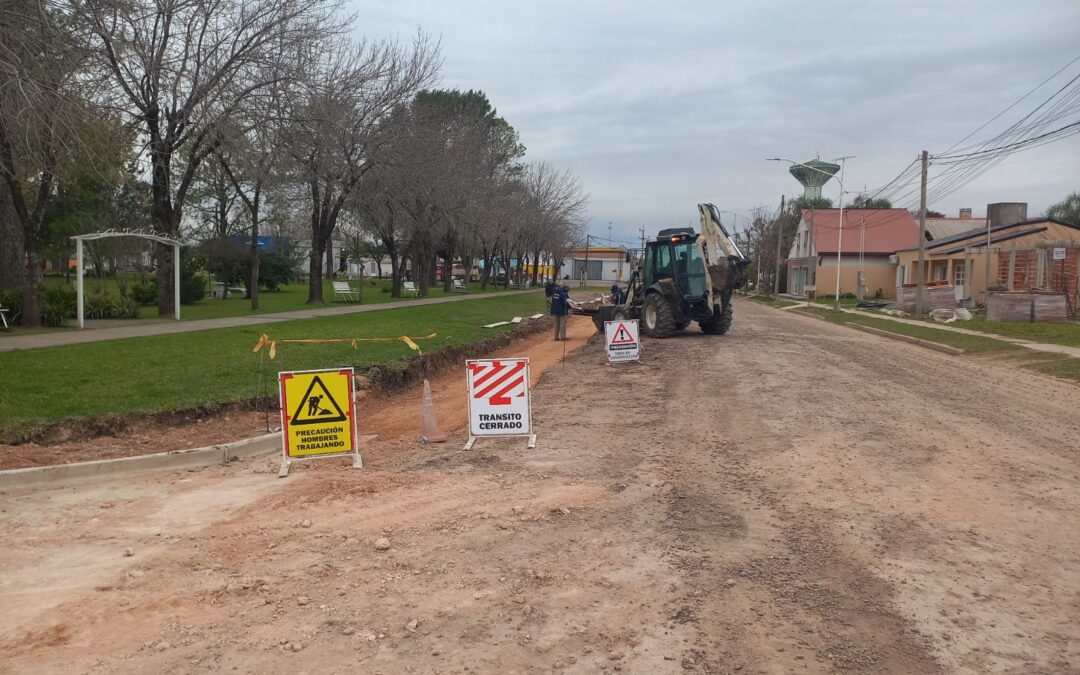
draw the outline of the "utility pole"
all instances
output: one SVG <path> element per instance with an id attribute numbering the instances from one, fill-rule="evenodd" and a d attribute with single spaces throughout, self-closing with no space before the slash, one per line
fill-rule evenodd
<path id="1" fill-rule="evenodd" d="M 585 281 L 588 276 L 588 267 L 589 257 L 590 247 L 589 249 L 591 235 L 587 234 L 586 241 L 584 268 L 582 271 L 582 274 L 579 281 L 579 286 L 585 286 Z"/>
<path id="2" fill-rule="evenodd" d="M 644 250 L 645 248 L 645 229 L 643 226 L 640 228 L 641 242 L 641 249 Z"/>
<path id="3" fill-rule="evenodd" d="M 816 297 L 816 268 L 818 263 L 816 251 L 814 248 L 814 226 L 815 206 L 811 203 L 810 214 L 810 219 L 808 231 L 808 243 L 807 254 L 809 285 L 815 288 L 814 293 Z M 813 261 L 809 260 L 811 253 L 813 256 Z"/>
<path id="4" fill-rule="evenodd" d="M 785 196 L 782 195 L 780 210 L 780 216 L 777 220 L 777 245 L 774 280 L 773 297 L 778 297 L 779 291 L 780 268 L 781 250 L 783 229 L 782 227 L 785 204 Z"/>
<path id="5" fill-rule="evenodd" d="M 834 311 L 840 311 L 840 289 L 842 242 L 844 220 L 844 206 L 843 202 L 844 188 L 844 178 L 846 166 L 846 160 L 855 156 L 843 156 L 834 161 L 841 161 L 841 168 L 839 182 L 840 187 L 839 202 L 839 226 L 838 230 L 836 283 L 834 295 L 834 303 L 833 307 Z"/>
<path id="6" fill-rule="evenodd" d="M 924 266 L 925 262 L 925 244 L 927 197 L 928 151 L 923 150 L 921 154 L 920 212 L 919 217 L 918 265 L 916 275 L 916 285 L 915 310 L 916 315 L 922 315 L 924 302 L 923 294 L 924 290 L 925 274 Z"/>

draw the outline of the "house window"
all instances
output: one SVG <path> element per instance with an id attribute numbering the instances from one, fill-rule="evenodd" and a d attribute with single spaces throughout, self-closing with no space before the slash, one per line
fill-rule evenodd
<path id="1" fill-rule="evenodd" d="M 956 261 L 954 264 L 954 286 L 966 286 L 966 264 L 962 261 Z"/>
<path id="2" fill-rule="evenodd" d="M 947 262 L 934 262 L 932 268 L 931 279 L 934 281 L 943 281 L 947 280 Z"/>

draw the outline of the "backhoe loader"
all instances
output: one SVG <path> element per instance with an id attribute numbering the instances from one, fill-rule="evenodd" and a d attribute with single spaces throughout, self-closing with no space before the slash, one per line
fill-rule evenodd
<path id="1" fill-rule="evenodd" d="M 643 257 L 632 273 L 625 299 L 620 304 L 602 307 L 595 322 L 602 328 L 604 320 L 639 319 L 642 331 L 651 338 L 667 338 L 696 320 L 703 333 L 721 335 L 727 332 L 732 322 L 731 297 L 735 289 L 746 285 L 749 260 L 737 247 L 721 224 L 718 210 L 713 204 L 698 204 L 702 232 L 696 234 L 691 227 L 665 229 L 647 241 Z"/>

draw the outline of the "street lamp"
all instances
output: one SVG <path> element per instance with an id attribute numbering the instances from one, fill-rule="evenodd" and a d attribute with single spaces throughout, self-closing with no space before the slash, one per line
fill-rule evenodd
<path id="1" fill-rule="evenodd" d="M 843 223 L 843 202 L 844 186 L 843 182 L 844 172 L 846 165 L 846 159 L 854 158 L 854 156 L 844 156 L 833 160 L 841 163 L 840 178 L 837 179 L 840 185 L 839 206 L 839 219 L 835 290 L 834 295 L 834 310 L 840 310 L 840 304 L 839 293 L 840 287 L 840 269 L 842 245 Z M 777 158 L 767 158 L 767 161 L 785 161 L 833 177 L 833 175 L 821 169 L 799 162 L 786 158 L 775 157 Z"/>

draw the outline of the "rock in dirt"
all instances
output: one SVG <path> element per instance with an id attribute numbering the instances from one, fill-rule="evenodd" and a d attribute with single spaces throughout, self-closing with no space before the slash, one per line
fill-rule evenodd
<path id="1" fill-rule="evenodd" d="M 347 626 L 342 630 L 342 634 L 348 636 L 353 635 L 355 632 L 355 628 L 351 626 Z"/>
<path id="2" fill-rule="evenodd" d="M 419 623 L 417 619 L 412 619 L 407 623 L 405 627 L 407 631 L 411 633 L 416 631 Z"/>
<path id="3" fill-rule="evenodd" d="M 301 606 L 305 606 L 309 604 L 310 601 L 308 597 L 304 596 L 299 596 L 297 599 L 297 604 Z"/>
<path id="4" fill-rule="evenodd" d="M 170 643 L 166 641 L 160 641 L 154 648 L 159 652 L 163 652 L 171 647 Z"/>
<path id="5" fill-rule="evenodd" d="M 299 525 L 303 528 L 309 528 L 312 526 L 312 522 L 308 519 L 304 519 Z"/>
<path id="6" fill-rule="evenodd" d="M 391 543 L 389 539 L 385 537 L 380 537 L 374 541 L 373 545 L 376 550 L 383 551 L 391 549 Z"/>
<path id="7" fill-rule="evenodd" d="M 295 642 L 291 644 L 291 648 L 293 652 L 297 652 L 301 651 L 304 647 L 305 646 L 301 643 L 299 642 Z"/>
<path id="8" fill-rule="evenodd" d="M 123 555 L 126 557 L 130 557 L 134 555 L 134 552 L 132 548 L 129 547 L 124 549 Z"/>

